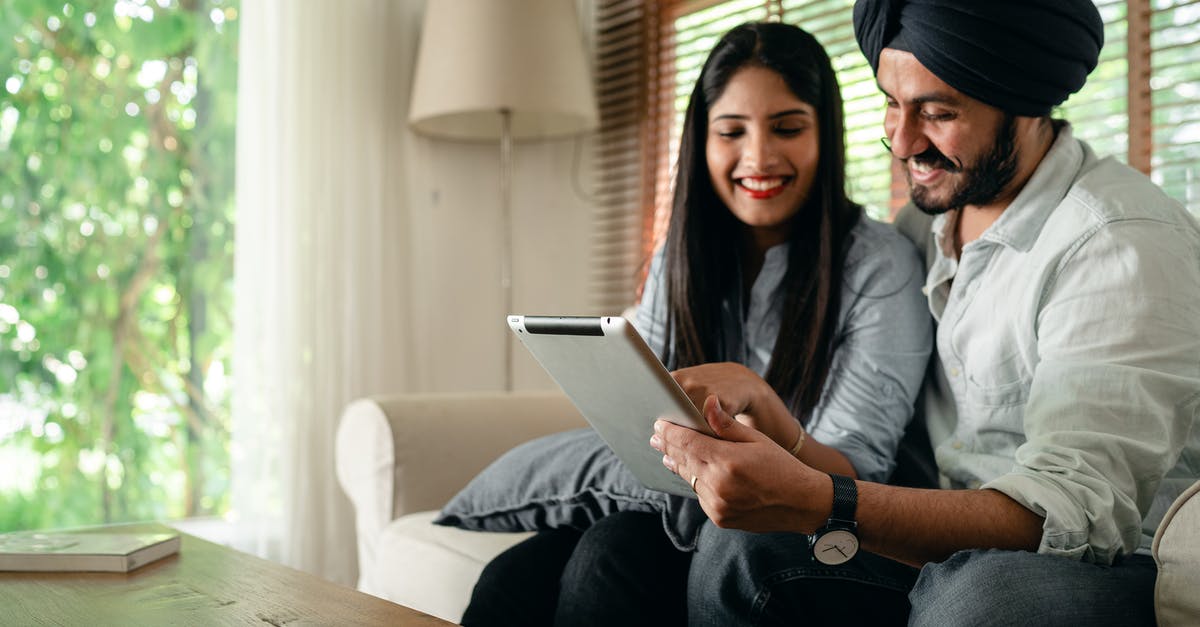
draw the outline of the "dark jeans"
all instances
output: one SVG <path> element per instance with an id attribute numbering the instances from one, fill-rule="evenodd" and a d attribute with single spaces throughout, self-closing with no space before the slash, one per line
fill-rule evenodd
<path id="1" fill-rule="evenodd" d="M 658 514 L 623 512 L 607 516 L 585 532 L 564 529 L 542 532 L 500 555 L 484 569 L 462 621 L 463 625 L 656 625 L 878 625 L 910 623 L 914 625 L 1154 625 L 1153 593 L 1157 570 L 1152 557 L 1132 554 L 1109 567 L 1056 556 L 1018 551 L 984 550 L 963 551 L 919 571 L 866 552 L 840 567 L 827 567 L 812 560 L 805 536 L 798 534 L 759 534 L 723 529 L 705 523 L 694 554 L 677 551 L 666 537 Z"/>
<path id="2" fill-rule="evenodd" d="M 807 535 L 792 533 L 755 533 L 720 528 L 707 521 L 702 528 L 688 578 L 688 625 L 695 625 L 874 625 L 904 625 L 910 609 L 907 595 L 920 573 L 915 568 L 863 551 L 849 562 L 836 566 L 823 565 L 812 557 Z"/>
<path id="3" fill-rule="evenodd" d="M 919 571 L 865 552 L 844 566 L 828 567 L 812 560 L 806 536 L 798 534 L 758 534 L 720 529 L 706 522 L 694 554 L 677 551 L 665 535 L 659 514 L 623 512 L 607 516 L 583 533 L 565 528 L 543 532 L 501 554 L 484 569 L 462 621 L 462 625 L 603 625 L 668 627 L 672 625 L 794 625 L 800 619 L 807 625 L 904 624 L 909 610 L 907 595 Z"/>
<path id="4" fill-rule="evenodd" d="M 638 625 L 683 625 L 686 621 L 685 597 L 687 570 L 691 555 L 675 549 L 664 532 L 659 514 L 635 512 L 620 512 L 604 517 L 585 532 L 564 528 L 541 532 L 497 556 L 483 571 L 461 622 L 463 626 L 515 625 L 616 625 L 622 627 Z"/>
<path id="5" fill-rule="evenodd" d="M 964 625 L 1013 626 L 1033 625 L 1056 626 L 1061 625 L 1116 626 L 1131 627 L 1156 625 L 1153 598 L 1157 569 L 1152 556 L 1136 554 L 1127 556 L 1111 566 L 1094 564 L 1051 555 L 1020 551 L 971 550 L 957 552 L 944 562 L 926 565 L 910 597 L 913 603 L 912 624 L 921 626 Z"/>

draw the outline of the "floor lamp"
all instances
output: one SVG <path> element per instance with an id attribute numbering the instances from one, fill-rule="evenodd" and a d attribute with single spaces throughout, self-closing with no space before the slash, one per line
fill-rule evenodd
<path id="1" fill-rule="evenodd" d="M 512 252 L 511 189 L 514 141 L 568 136 L 595 128 L 598 118 L 588 63 L 573 0 L 427 0 L 409 113 L 409 125 L 421 134 L 444 139 L 499 142 L 500 154 L 500 198 L 503 228 L 503 240 L 500 279 L 504 295 L 504 314 L 512 313 Z M 504 334 L 505 390 L 512 390 L 512 339 L 497 315 L 497 326 Z"/>

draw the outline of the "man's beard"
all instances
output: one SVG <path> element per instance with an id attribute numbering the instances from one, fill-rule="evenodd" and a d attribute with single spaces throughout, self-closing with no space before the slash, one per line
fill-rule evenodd
<path id="1" fill-rule="evenodd" d="M 957 165 L 931 145 L 927 150 L 908 159 L 929 164 L 950 174 L 963 173 L 963 179 L 952 191 L 951 197 L 943 203 L 936 203 L 927 187 L 913 185 L 910 171 L 906 170 L 913 203 L 926 214 L 936 215 L 968 205 L 985 205 L 995 201 L 1015 177 L 1017 167 L 1016 136 L 1015 116 L 1006 113 L 999 126 L 991 149 L 975 164 L 968 166 Z"/>

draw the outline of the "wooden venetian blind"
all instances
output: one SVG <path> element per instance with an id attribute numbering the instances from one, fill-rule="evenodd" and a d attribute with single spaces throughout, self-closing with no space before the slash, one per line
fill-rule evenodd
<path id="1" fill-rule="evenodd" d="M 1090 143 L 1099 156 L 1116 155 L 1147 174 L 1171 196 L 1182 202 L 1195 215 L 1200 216 L 1200 0 L 1095 0 L 1105 22 L 1105 45 L 1099 63 L 1083 89 L 1072 97 L 1054 114 L 1072 122 L 1077 136 Z"/>
<path id="2" fill-rule="evenodd" d="M 709 51 L 723 33 L 739 23 L 779 15 L 778 1 L 749 0 L 681 2 L 677 1 L 597 0 L 595 7 L 596 33 L 596 83 L 601 124 L 593 160 L 596 169 L 597 205 L 593 251 L 596 269 L 591 281 L 596 308 L 616 312 L 635 302 L 654 247 L 664 233 L 669 212 L 673 168 L 683 113 L 692 86 Z"/>
<path id="3" fill-rule="evenodd" d="M 1093 70 L 1083 88 L 1071 97 L 1051 115 L 1068 120 L 1072 123 L 1076 137 L 1088 142 L 1098 155 L 1118 155 L 1136 167 L 1136 161 L 1129 158 L 1130 147 L 1131 109 L 1129 105 L 1130 43 L 1127 33 L 1128 0 L 1097 0 L 1096 4 L 1104 22 L 1105 39 L 1097 67 Z M 1131 49 L 1136 51 L 1137 45 L 1135 41 Z"/>
<path id="4" fill-rule="evenodd" d="M 680 137 L 689 97 L 699 77 L 704 61 L 721 36 L 739 24 L 749 21 L 761 21 L 778 16 L 778 4 L 761 0 L 733 0 L 725 2 L 678 2 L 665 7 L 658 34 L 660 53 L 658 63 L 660 80 L 655 87 L 662 144 L 655 154 L 656 188 L 653 202 L 654 216 L 648 235 L 652 244 L 645 249 L 649 253 L 664 240 L 669 217 Z"/>
<path id="5" fill-rule="evenodd" d="M 721 35 L 744 21 L 781 20 L 809 29 L 830 52 L 847 102 L 849 192 L 876 217 L 887 217 L 890 204 L 890 163 L 878 139 L 882 134 L 882 106 L 869 67 L 856 48 L 850 19 L 852 0 L 791 1 L 787 0 L 665 1 L 599 0 L 596 5 L 596 77 L 602 126 L 594 158 L 597 171 L 599 206 L 596 217 L 593 290 L 599 309 L 616 311 L 635 301 L 651 255 L 666 233 L 679 136 L 688 99 L 706 57 Z"/>
<path id="6" fill-rule="evenodd" d="M 872 70 L 859 49 L 854 35 L 852 18 L 853 0 L 783 0 L 783 21 L 796 25 L 810 33 L 822 44 L 830 58 L 842 91 L 846 138 L 846 168 L 847 192 L 851 198 L 865 207 L 868 214 L 877 219 L 888 219 L 893 206 L 891 189 L 892 183 L 891 159 L 880 140 L 883 136 L 884 100 L 876 85 Z"/>
<path id="7" fill-rule="evenodd" d="M 1168 194 L 1184 203 L 1192 214 L 1200 218 L 1200 0 L 1154 0 L 1143 7 L 1141 19 L 1149 25 L 1149 120 L 1151 176 Z"/>
<path id="8" fill-rule="evenodd" d="M 593 155 L 596 186 L 596 203 L 592 248 L 593 270 L 590 279 L 593 304 L 601 312 L 616 313 L 633 303 L 640 280 L 638 271 L 642 263 L 645 222 L 653 217 L 647 209 L 647 198 L 653 198 L 655 179 L 652 148 L 656 142 L 656 120 L 650 95 L 658 43 L 650 34 L 654 32 L 657 13 L 654 3 L 637 0 L 597 0 L 595 7 L 595 79 L 600 123 Z"/>
<path id="9" fill-rule="evenodd" d="M 687 99 L 707 55 L 721 34 L 741 22 L 753 20 L 779 20 L 797 25 L 813 34 L 829 53 L 843 93 L 846 132 L 848 193 L 874 217 L 884 219 L 906 200 L 905 180 L 882 146 L 884 105 L 872 74 L 853 37 L 852 0 L 597 0 L 597 87 L 601 110 L 601 129 L 595 157 L 601 202 L 597 217 L 595 292 L 603 309 L 618 310 L 633 302 L 651 253 L 664 234 L 669 211 L 674 162 Z M 1099 155 L 1117 155 L 1151 178 L 1200 217 L 1200 0 L 1095 0 L 1105 24 L 1105 43 L 1099 63 L 1083 89 L 1054 113 L 1073 122 L 1077 136 L 1089 142 Z"/>

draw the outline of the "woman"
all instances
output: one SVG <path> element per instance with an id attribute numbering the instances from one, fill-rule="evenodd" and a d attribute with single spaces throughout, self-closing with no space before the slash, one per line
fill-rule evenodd
<path id="1" fill-rule="evenodd" d="M 830 61 L 815 39 L 796 27 L 771 22 L 739 25 L 723 37 L 711 52 L 689 101 L 681 142 L 671 221 L 665 246 L 653 261 L 636 323 L 696 405 L 712 415 L 714 402 L 772 440 L 780 465 L 799 461 L 826 472 L 881 481 L 889 475 L 930 351 L 931 324 L 920 290 L 922 267 L 911 245 L 889 227 L 863 217 L 861 208 L 845 196 L 842 103 Z M 691 552 L 678 550 L 657 513 L 622 511 L 603 517 L 585 531 L 561 528 L 542 532 L 498 557 L 484 570 L 462 624 L 721 624 L 871 619 L 870 609 L 903 605 L 917 570 L 865 553 L 836 568 L 815 561 L 803 534 L 741 532 L 702 522 Z M 697 501 L 680 498 L 672 517 L 696 516 Z M 871 602 L 846 605 L 830 601 L 859 597 Z M 692 485 L 702 497 L 705 488 L 693 474 Z"/>

